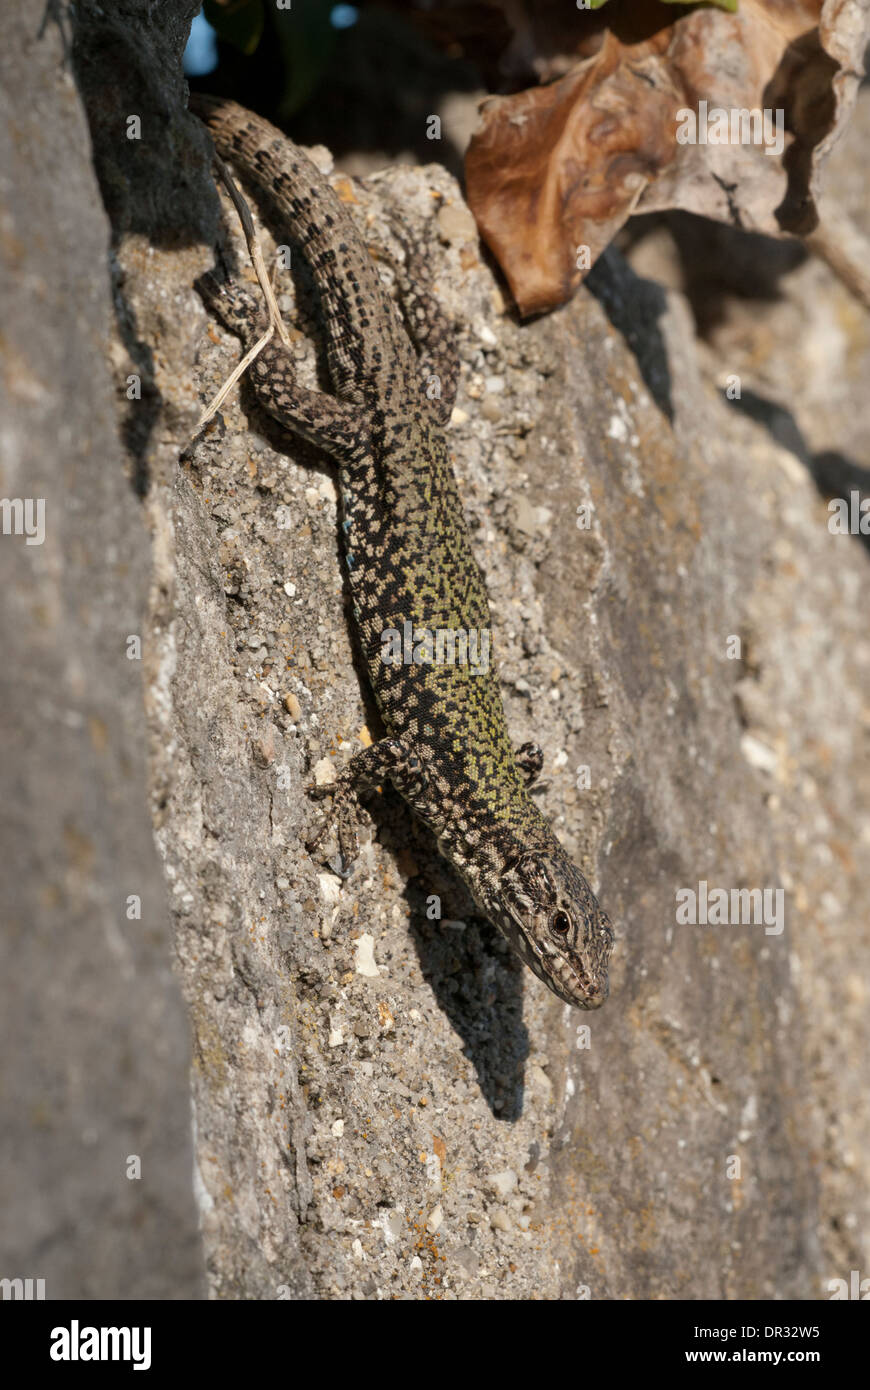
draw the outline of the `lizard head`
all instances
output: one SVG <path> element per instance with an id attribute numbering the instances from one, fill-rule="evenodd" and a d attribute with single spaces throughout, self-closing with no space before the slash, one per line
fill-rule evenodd
<path id="1" fill-rule="evenodd" d="M 550 848 L 523 853 L 509 862 L 485 907 L 493 921 L 498 925 L 517 954 L 552 991 L 567 1002 L 584 1009 L 598 1008 L 608 996 L 608 967 L 613 945 L 613 932 L 609 920 L 585 879 L 557 843 Z"/>

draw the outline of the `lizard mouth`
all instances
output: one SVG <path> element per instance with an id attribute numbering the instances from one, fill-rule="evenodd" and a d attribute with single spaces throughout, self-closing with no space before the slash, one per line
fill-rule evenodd
<path id="1" fill-rule="evenodd" d="M 609 993 L 609 986 L 606 980 L 602 986 L 595 988 L 579 968 L 560 958 L 542 957 L 551 965 L 547 975 L 547 981 L 563 999 L 587 1010 L 596 1009 L 603 1004 Z"/>

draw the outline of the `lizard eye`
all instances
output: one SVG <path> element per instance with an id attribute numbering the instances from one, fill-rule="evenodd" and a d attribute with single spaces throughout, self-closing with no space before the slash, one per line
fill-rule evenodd
<path id="1" fill-rule="evenodd" d="M 550 924 L 552 932 L 557 936 L 562 937 L 567 936 L 571 928 L 571 920 L 567 913 L 561 910 L 554 913 Z"/>

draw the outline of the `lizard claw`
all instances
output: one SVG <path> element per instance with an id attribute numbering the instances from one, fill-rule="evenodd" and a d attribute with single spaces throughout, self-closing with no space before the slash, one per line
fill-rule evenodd
<path id="1" fill-rule="evenodd" d="M 341 854 L 338 853 L 325 861 L 328 867 L 341 879 L 346 880 L 351 877 L 353 870 L 353 864 L 347 864 Z"/>
<path id="2" fill-rule="evenodd" d="M 329 795 L 335 796 L 330 813 L 324 817 L 320 827 L 305 845 L 310 855 L 315 855 L 334 825 L 337 833 L 338 853 L 323 860 L 340 878 L 347 879 L 351 875 L 354 863 L 359 853 L 359 843 L 357 830 L 355 798 L 334 782 L 320 786 L 314 785 L 307 788 L 310 796 L 320 799 Z"/>
<path id="3" fill-rule="evenodd" d="M 337 783 L 329 783 L 321 785 L 315 783 L 307 785 L 306 790 L 309 797 L 316 800 L 324 799 L 326 797 L 335 794 L 337 787 Z"/>

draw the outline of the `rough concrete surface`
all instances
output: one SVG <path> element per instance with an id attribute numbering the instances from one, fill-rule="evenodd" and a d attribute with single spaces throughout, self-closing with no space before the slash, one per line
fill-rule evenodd
<path id="1" fill-rule="evenodd" d="M 189 1086 L 189 1030 L 171 963 L 167 896 L 148 815 L 142 661 L 128 658 L 131 637 L 143 640 L 150 563 L 147 532 L 127 479 L 112 382 L 106 360 L 112 315 L 107 268 L 109 228 L 94 175 L 86 121 L 54 26 L 39 37 L 39 13 L 18 3 L 4 9 L 4 42 L 0 52 L 0 321 L 2 325 L 0 499 L 44 504 L 42 538 L 5 527 L 0 535 L 0 835 L 0 922 L 2 926 L 0 1046 L 0 1279 L 41 1281 L 45 1298 L 165 1298 L 198 1296 L 204 1287 L 192 1174 Z"/>
<path id="2" fill-rule="evenodd" d="M 246 275 L 246 257 L 228 204 L 219 208 L 201 135 L 166 56 L 179 36 L 145 26 L 145 6 L 129 5 L 124 33 L 85 5 L 77 44 L 102 193 L 112 220 L 117 329 L 108 360 L 118 389 L 116 407 L 151 546 L 148 618 L 143 631 L 150 805 L 193 1050 L 194 1187 L 210 1297 L 223 1299 L 827 1298 L 827 1281 L 868 1265 L 867 844 L 870 841 L 868 558 L 859 538 L 831 536 L 824 498 L 805 459 L 772 435 L 769 423 L 723 399 L 719 380 L 744 364 L 697 341 L 687 302 L 608 253 L 571 306 L 519 327 L 507 311 L 455 182 L 440 168 L 398 169 L 340 190 L 390 279 L 388 210 L 430 240 L 437 284 L 454 321 L 464 369 L 450 435 L 478 555 L 488 579 L 503 693 L 517 743 L 544 745 L 546 783 L 538 795 L 562 838 L 592 880 L 617 927 L 611 1000 L 585 1016 L 562 1005 L 510 955 L 392 792 L 369 801 L 361 863 L 346 883 L 307 855 L 302 843 L 321 812 L 304 792 L 330 762 L 338 766 L 379 730 L 372 702 L 354 660 L 331 464 L 268 420 L 243 382 L 199 436 L 195 421 L 240 356 L 236 341 L 209 320 L 193 288 L 217 241 Z M 786 925 L 773 935 L 763 925 L 682 926 L 676 920 L 676 892 L 709 887 L 783 889 Z M 298 329 L 299 371 L 306 384 L 325 384 L 316 309 L 299 255 L 278 281 L 279 303 Z M 150 1085 L 179 1092 L 181 1049 L 164 1039 L 137 1053 Z M 832 338 L 843 331 L 840 290 L 820 268 L 810 307 Z M 145 595 L 144 532 L 117 542 L 128 563 L 131 600 Z M 107 755 L 141 758 L 147 731 L 107 725 Z M 135 72 L 140 149 L 122 143 L 125 71 Z M 770 347 L 802 379 L 805 341 L 791 332 Z M 96 854 L 110 856 L 119 821 L 92 823 Z M 867 350 L 870 328 L 850 320 L 844 360 Z M 56 777 L 65 796 L 81 798 L 87 775 L 77 766 Z M 117 712 L 101 670 L 85 659 L 85 693 L 96 685 Z M 85 557 L 112 592 L 124 594 L 102 555 Z M 99 81 L 105 55 L 124 51 L 114 86 Z M 169 976 L 149 990 L 152 1007 L 172 1008 Z M 142 400 L 128 401 L 122 387 L 131 372 L 143 375 Z M 145 796 L 128 794 L 143 849 Z M 120 464 L 102 463 L 130 514 Z M 71 1057 L 84 1045 L 78 1024 L 67 1028 Z M 26 977 L 36 998 L 47 988 L 38 968 Z M 46 836 L 43 863 L 60 862 L 60 849 Z"/>

